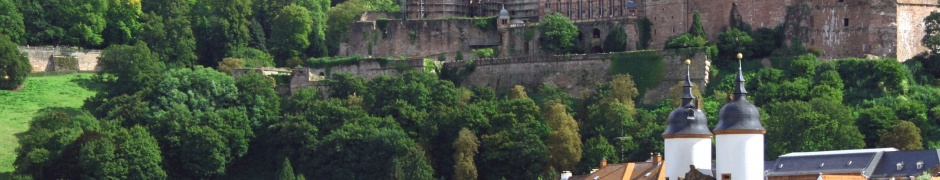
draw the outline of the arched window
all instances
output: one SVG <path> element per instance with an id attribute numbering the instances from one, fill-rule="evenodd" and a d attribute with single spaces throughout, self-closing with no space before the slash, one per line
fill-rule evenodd
<path id="1" fill-rule="evenodd" d="M 600 38 L 601 34 L 601 31 L 599 29 L 595 28 L 593 30 L 593 38 L 597 39 Z"/>

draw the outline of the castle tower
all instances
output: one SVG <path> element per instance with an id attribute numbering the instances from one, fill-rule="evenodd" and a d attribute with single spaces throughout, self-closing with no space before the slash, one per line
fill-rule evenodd
<path id="1" fill-rule="evenodd" d="M 760 121 L 760 114 L 758 108 L 746 99 L 747 92 L 744 86 L 744 77 L 740 65 L 741 56 L 740 52 L 737 56 L 739 60 L 739 71 L 737 75 L 733 99 L 719 111 L 719 122 L 714 130 L 716 137 L 716 164 L 718 180 L 736 179 L 753 180 L 760 180 L 764 179 L 764 134 L 766 131 L 763 127 Z"/>
<path id="2" fill-rule="evenodd" d="M 508 10 L 505 9 L 505 7 L 502 7 L 497 18 L 497 28 L 499 33 L 500 39 L 500 47 L 498 57 L 508 57 L 508 48 L 510 39 L 509 38 L 508 29 L 510 25 L 510 18 Z"/>
<path id="3" fill-rule="evenodd" d="M 712 146 L 711 141 L 713 135 L 707 126 L 707 118 L 702 110 L 697 107 L 692 87 L 693 85 L 690 78 L 688 70 L 683 88 L 682 104 L 670 113 L 667 121 L 668 125 L 666 130 L 662 135 L 665 141 L 665 172 L 666 178 L 673 180 L 677 180 L 691 170 L 689 165 L 693 165 L 697 168 L 711 169 L 711 150 Z M 688 69 L 691 62 L 689 59 L 685 61 Z"/>

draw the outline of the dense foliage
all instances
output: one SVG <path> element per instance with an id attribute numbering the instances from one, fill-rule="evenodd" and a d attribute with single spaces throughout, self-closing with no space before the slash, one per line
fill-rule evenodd
<path id="1" fill-rule="evenodd" d="M 548 52 L 561 53 L 572 51 L 575 47 L 575 43 L 578 33 L 577 27 L 566 17 L 558 13 L 554 13 L 545 16 L 538 26 L 540 41 L 540 47 Z"/>
<path id="2" fill-rule="evenodd" d="M 0 90 L 12 90 L 17 88 L 26 81 L 26 78 L 32 70 L 30 63 L 25 54 L 21 53 L 15 43 L 7 35 L 0 34 Z"/>

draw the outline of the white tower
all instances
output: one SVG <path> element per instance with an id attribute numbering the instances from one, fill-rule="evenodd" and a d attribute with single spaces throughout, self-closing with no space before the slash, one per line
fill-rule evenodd
<path id="1" fill-rule="evenodd" d="M 665 174 L 668 179 L 675 180 L 696 169 L 690 169 L 690 165 L 694 165 L 697 169 L 711 169 L 711 140 L 713 135 L 707 126 L 707 119 L 704 112 L 697 107 L 688 70 L 684 86 L 683 84 L 682 104 L 669 114 L 667 128 L 663 135 L 665 142 Z M 685 61 L 688 69 L 690 60 Z"/>
<path id="2" fill-rule="evenodd" d="M 721 180 L 735 179 L 750 180 L 761 180 L 765 179 L 763 172 L 764 152 L 764 134 L 766 131 L 763 127 L 760 121 L 760 114 L 758 109 L 746 99 L 747 92 L 744 86 L 744 77 L 740 65 L 741 53 L 738 54 L 739 64 L 739 71 L 737 75 L 733 99 L 720 110 L 719 115 L 719 122 L 714 131 L 716 138 L 716 166 L 717 170 L 716 179 Z"/>

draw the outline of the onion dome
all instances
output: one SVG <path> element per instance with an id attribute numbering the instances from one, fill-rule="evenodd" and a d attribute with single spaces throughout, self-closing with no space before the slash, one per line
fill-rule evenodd
<path id="1" fill-rule="evenodd" d="M 509 18 L 509 14 L 508 9 L 507 11 L 503 5 L 501 10 L 500 10 L 498 18 L 502 19 L 503 18 Z"/>
<path id="2" fill-rule="evenodd" d="M 747 100 L 746 97 L 747 92 L 744 84 L 745 80 L 740 65 L 741 54 L 738 54 L 739 66 L 735 88 L 733 92 L 733 99 L 719 111 L 719 122 L 714 130 L 715 134 L 763 134 L 767 131 L 763 127 L 760 121 L 760 114 L 758 108 Z"/>
<path id="3" fill-rule="evenodd" d="M 707 126 L 707 118 L 704 112 L 697 107 L 694 94 L 693 93 L 692 84 L 688 70 L 687 73 L 684 85 L 683 84 L 682 104 L 671 112 L 667 120 L 667 128 L 663 135 L 664 138 L 709 138 L 713 135 Z M 686 60 L 686 65 L 690 65 L 690 60 Z"/>

